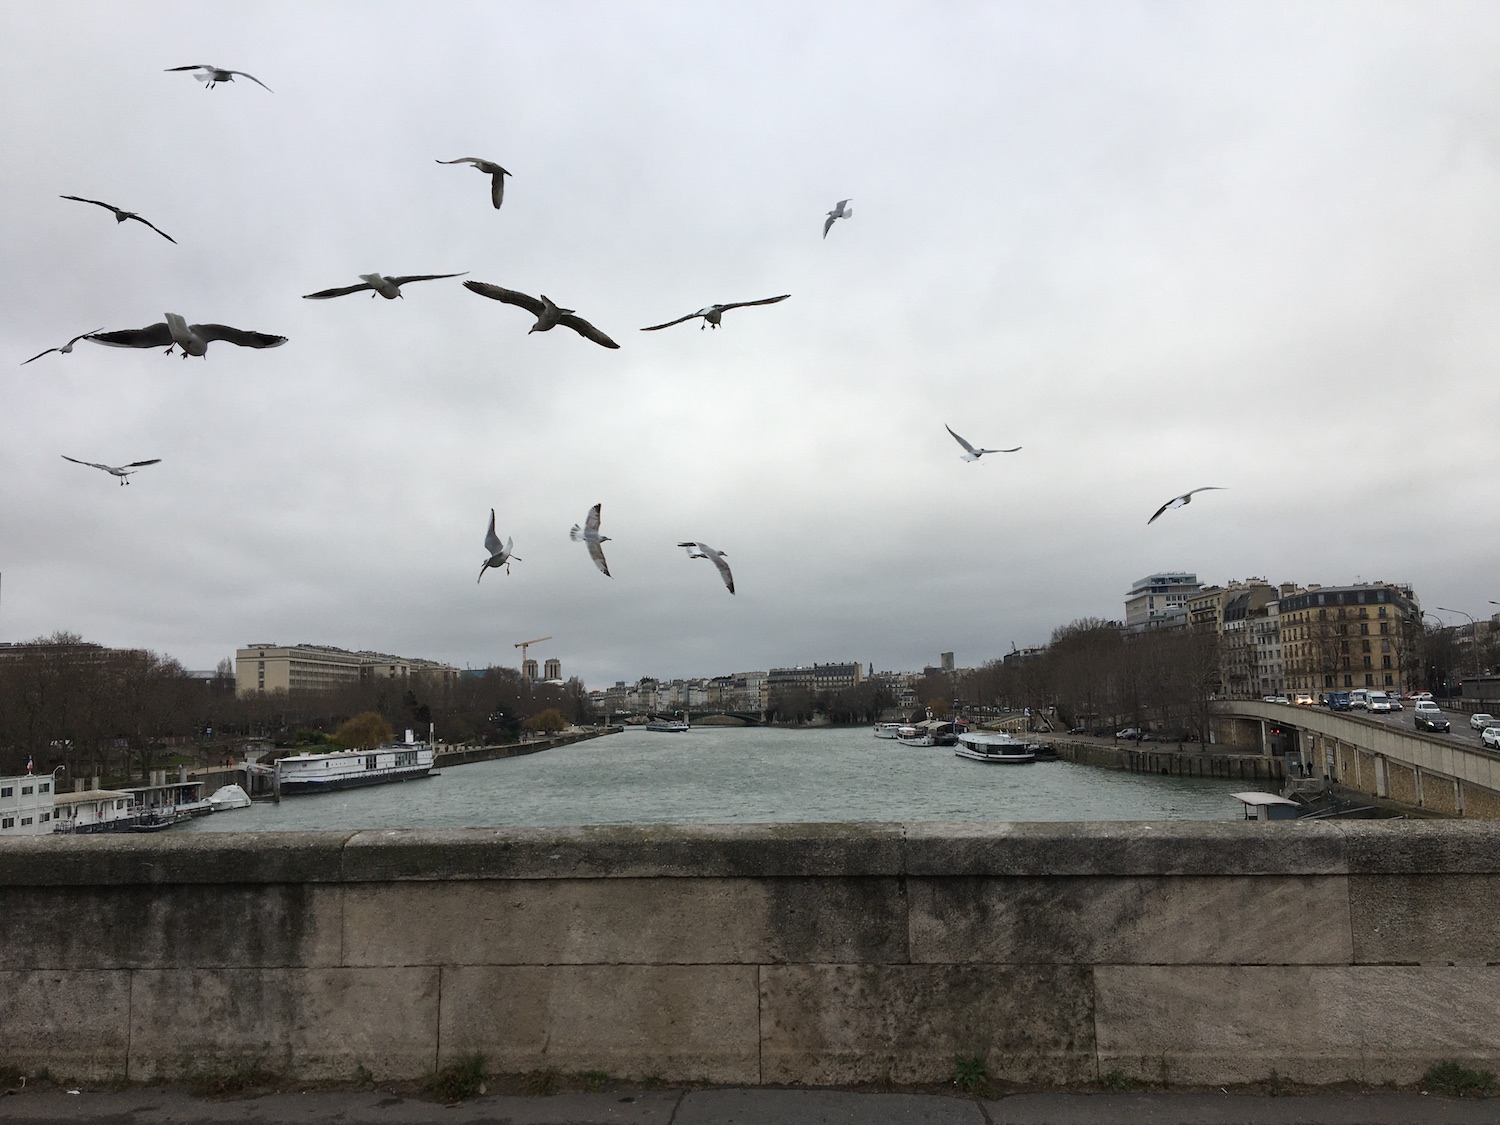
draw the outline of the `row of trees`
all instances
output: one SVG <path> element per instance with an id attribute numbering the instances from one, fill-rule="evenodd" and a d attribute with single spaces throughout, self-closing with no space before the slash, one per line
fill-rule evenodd
<path id="1" fill-rule="evenodd" d="M 391 729 L 426 736 L 430 728 L 447 742 L 509 741 L 519 737 L 524 724 L 551 711 L 558 717 L 532 729 L 555 729 L 559 721 L 586 722 L 593 718 L 588 693 L 575 677 L 562 686 L 526 681 L 513 669 L 495 668 L 449 680 L 419 677 L 369 680 L 324 691 L 236 696 L 232 662 L 225 659 L 211 678 L 191 675 L 174 659 L 144 650 L 110 650 L 62 632 L 0 651 L 0 773 L 20 773 L 29 757 L 38 773 L 63 766 L 72 777 L 140 778 L 170 761 L 215 761 L 249 738 L 283 746 L 335 741 L 343 723 L 371 712 Z"/>

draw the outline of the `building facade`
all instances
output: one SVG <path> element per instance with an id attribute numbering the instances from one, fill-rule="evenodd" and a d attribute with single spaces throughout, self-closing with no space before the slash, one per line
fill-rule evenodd
<path id="1" fill-rule="evenodd" d="M 1421 609 L 1410 587 L 1381 583 L 1334 587 L 1310 586 L 1280 597 L 1279 616 L 1287 691 L 1319 694 L 1368 687 L 1400 693 L 1411 689 L 1420 655 Z"/>
<path id="2" fill-rule="evenodd" d="M 305 645 L 283 646 L 271 643 L 248 646 L 237 650 L 235 664 L 236 694 L 242 696 L 259 693 L 330 690 L 372 681 L 423 677 L 455 683 L 462 673 L 457 668 L 429 660 L 401 657 L 365 651 L 353 652 L 330 646 Z"/>
<path id="3" fill-rule="evenodd" d="M 1172 625 L 1186 625 L 1187 606 L 1193 595 L 1202 588 L 1195 574 L 1184 572 L 1164 572 L 1146 576 L 1134 582 L 1125 600 L 1125 625 L 1128 630 L 1135 631 Z"/>

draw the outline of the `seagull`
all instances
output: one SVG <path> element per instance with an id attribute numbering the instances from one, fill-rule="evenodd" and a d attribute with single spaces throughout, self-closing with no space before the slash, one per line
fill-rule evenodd
<path id="1" fill-rule="evenodd" d="M 1148 525 L 1153 522 L 1167 510 L 1187 505 L 1195 493 L 1210 490 L 1224 490 L 1224 486 L 1205 486 L 1191 490 L 1168 501 L 1159 508 L 1148 521 Z"/>
<path id="2" fill-rule="evenodd" d="M 85 333 L 74 337 L 62 346 L 48 349 L 22 362 L 23 366 L 52 352 L 57 352 L 61 354 L 70 354 L 73 350 L 74 345 L 80 340 L 89 337 L 92 333 Z M 97 329 L 93 332 L 103 331 L 101 329 Z"/>
<path id="3" fill-rule="evenodd" d="M 495 511 L 491 509 L 488 531 L 485 538 L 485 549 L 490 555 L 482 565 L 477 581 L 481 580 L 486 569 L 493 567 L 498 568 L 504 565 L 508 575 L 510 572 L 509 562 L 514 561 L 523 561 L 513 554 L 513 541 L 508 537 L 503 547 L 495 531 Z"/>
<path id="4" fill-rule="evenodd" d="M 95 468 L 111 474 L 119 478 L 121 486 L 129 485 L 128 476 L 143 467 L 159 463 L 161 459 L 153 459 L 134 462 L 123 466 L 113 466 L 77 460 L 66 455 L 61 455 L 64 459 L 73 463 Z"/>
<path id="5" fill-rule="evenodd" d="M 138 214 L 130 211 L 125 210 L 105 202 L 72 195 L 62 195 L 61 198 L 97 205 L 114 213 L 118 224 L 131 219 L 135 220 L 145 225 L 175 245 L 175 240 Z"/>
<path id="6" fill-rule="evenodd" d="M 619 345 L 588 322 L 573 314 L 575 310 L 561 308 L 543 294 L 539 300 L 526 294 L 482 282 L 466 281 L 463 285 L 472 292 L 491 299 L 523 308 L 536 316 L 538 320 L 528 332 L 545 332 L 560 324 L 570 328 L 586 338 L 607 348 L 618 349 Z"/>
<path id="7" fill-rule="evenodd" d="M 1007 453 L 1019 451 L 1022 447 L 1015 447 L 1008 449 L 977 449 L 945 424 L 945 427 L 953 438 L 962 446 L 966 452 L 960 456 L 964 460 L 969 462 L 976 461 L 986 453 Z"/>
<path id="8" fill-rule="evenodd" d="M 491 193 L 493 207 L 500 210 L 504 194 L 504 177 L 512 174 L 496 163 L 476 157 L 465 157 L 450 161 L 438 160 L 434 162 L 449 165 L 467 163 L 483 173 L 489 174 L 492 178 Z"/>
<path id="9" fill-rule="evenodd" d="M 842 218 L 846 219 L 852 216 L 853 211 L 852 207 L 847 206 L 851 200 L 847 199 L 838 202 L 834 210 L 828 211 L 822 236 L 826 239 L 828 233 L 835 221 Z"/>
<path id="10" fill-rule="evenodd" d="M 213 88 L 216 84 L 232 82 L 235 75 L 246 77 L 272 92 L 269 87 L 252 75 L 241 71 L 220 68 L 207 64 L 192 64 L 185 66 L 166 68 L 166 72 L 197 71 L 193 76 L 196 80 L 204 82 L 207 88 Z"/>
<path id="11" fill-rule="evenodd" d="M 689 541 L 679 543 L 678 546 L 688 548 L 688 558 L 706 558 L 713 562 L 717 568 L 726 586 L 731 594 L 735 593 L 733 578 L 729 565 L 724 560 L 725 553 L 714 549 L 703 543 Z"/>
<path id="12" fill-rule="evenodd" d="M 377 294 L 388 299 L 403 297 L 399 287 L 413 282 L 464 276 L 468 271 L 437 275 L 384 276 L 378 273 L 361 274 L 362 284 L 346 287 L 326 289 L 312 294 L 304 295 L 304 299 L 327 299 L 370 289 L 372 300 Z"/>
<path id="13" fill-rule="evenodd" d="M 286 343 L 287 337 L 238 329 L 220 324 L 188 324 L 180 314 L 166 313 L 166 320 L 141 329 L 90 333 L 85 338 L 97 343 L 115 347 L 144 348 L 166 346 L 166 354 L 171 354 L 174 347 L 181 347 L 183 359 L 189 355 L 204 356 L 209 343 L 219 339 L 240 346 L 259 348 L 274 348 Z"/>
<path id="14" fill-rule="evenodd" d="M 722 315 L 727 310 L 742 307 L 773 304 L 787 299 L 791 294 L 787 294 L 760 300 L 719 304 L 715 304 L 668 322 L 642 329 L 642 331 L 655 331 L 681 323 L 697 317 L 702 317 L 705 323 L 699 329 L 710 325 L 715 329 L 719 328 Z"/>
<path id="15" fill-rule="evenodd" d="M 586 543 L 590 555 L 598 569 L 607 577 L 611 577 L 602 548 L 602 542 L 609 541 L 610 537 L 601 535 L 599 531 L 601 508 L 602 504 L 595 504 L 589 511 L 583 527 L 575 524 L 570 532 L 570 538 L 574 541 L 582 541 Z"/>

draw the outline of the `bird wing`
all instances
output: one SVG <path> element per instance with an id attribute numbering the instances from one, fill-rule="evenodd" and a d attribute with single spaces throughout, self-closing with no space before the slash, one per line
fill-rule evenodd
<path id="1" fill-rule="evenodd" d="M 491 190 L 492 204 L 495 209 L 500 209 L 503 201 L 504 193 L 504 178 L 507 173 L 496 165 L 492 175 L 492 186 Z"/>
<path id="2" fill-rule="evenodd" d="M 1023 447 L 1015 447 L 1007 449 L 983 449 L 976 452 L 989 454 L 996 453 L 1009 453 L 1019 451 Z"/>
<path id="3" fill-rule="evenodd" d="M 592 507 L 586 518 L 585 524 L 585 528 L 588 533 L 597 534 L 599 530 L 601 518 L 602 501 Z"/>
<path id="4" fill-rule="evenodd" d="M 174 239 L 163 231 L 156 227 L 152 223 L 140 216 L 133 213 L 128 213 L 125 217 L 139 222 L 145 225 L 175 245 L 176 243 Z"/>
<path id="5" fill-rule="evenodd" d="M 87 462 L 72 458 L 66 455 L 60 455 L 64 459 L 73 463 L 95 468 L 107 472 L 111 472 L 113 467 L 97 463 Z"/>
<path id="6" fill-rule="evenodd" d="M 539 317 L 544 307 L 540 300 L 529 295 L 487 283 L 475 281 L 465 281 L 464 287 L 477 294 L 494 300 L 520 307 Z"/>
<path id="7" fill-rule="evenodd" d="M 90 341 L 108 346 L 134 348 L 158 347 L 174 343 L 168 324 L 160 322 L 141 329 L 91 333 L 84 337 Z"/>
<path id="8" fill-rule="evenodd" d="M 643 331 L 653 331 L 676 325 L 703 315 L 702 311 L 683 316 L 671 321 L 641 329 Z"/>
<path id="9" fill-rule="evenodd" d="M 355 285 L 327 289 L 310 294 L 304 295 L 304 299 L 327 299 L 375 288 L 372 284 L 367 282 Z"/>
<path id="10" fill-rule="evenodd" d="M 823 236 L 825 239 L 835 220 L 835 214 L 830 212 L 825 221 L 823 232 Z"/>
<path id="11" fill-rule="evenodd" d="M 492 162 L 480 158 L 470 157 L 464 157 L 449 161 L 439 160 L 435 161 L 441 164 L 450 164 L 469 163 L 473 165 L 478 169 L 482 171 L 488 171 L 495 167 Z"/>
<path id="12" fill-rule="evenodd" d="M 485 548 L 491 557 L 500 552 L 502 546 L 495 531 L 495 513 L 492 509 L 485 541 Z"/>
<path id="13" fill-rule="evenodd" d="M 587 544 L 589 553 L 595 564 L 605 576 L 611 577 L 601 544 L 591 540 Z"/>
<path id="14" fill-rule="evenodd" d="M 287 341 L 287 337 L 239 329 L 219 324 L 190 324 L 190 330 L 198 335 L 206 342 L 220 340 L 240 346 L 259 348 L 272 348 L 280 346 Z"/>
<path id="15" fill-rule="evenodd" d="M 23 366 L 43 356 L 52 352 L 60 352 L 61 348 L 55 347 L 46 350 L 21 363 Z"/>
<path id="16" fill-rule="evenodd" d="M 722 312 L 734 308 L 773 304 L 784 300 L 788 298 L 791 294 L 785 294 L 775 297 L 751 301 L 728 303 L 718 306 Z"/>
<path id="17" fill-rule="evenodd" d="M 129 463 L 122 468 L 136 468 L 143 467 L 160 463 L 161 459 L 157 458 Z"/>
<path id="18" fill-rule="evenodd" d="M 1163 504 L 1148 520 L 1148 525 L 1152 523 L 1169 508 L 1181 497 L 1176 497 Z"/>
<path id="19" fill-rule="evenodd" d="M 586 338 L 607 348 L 618 349 L 619 345 L 604 333 L 585 320 L 573 314 L 564 314 L 558 318 L 558 323 L 571 328 Z"/>
<path id="20" fill-rule="evenodd" d="M 274 92 L 260 80 L 245 72 L 234 70 L 229 70 L 228 73 L 232 75 L 239 75 L 250 79 L 269 91 L 267 92 Z"/>
<path id="21" fill-rule="evenodd" d="M 468 271 L 438 275 L 414 275 L 391 277 L 387 279 L 399 287 L 408 283 L 429 280 L 448 278 L 465 275 Z"/>
<path id="22" fill-rule="evenodd" d="M 102 201 L 70 195 L 61 195 L 60 197 L 65 199 L 83 202 L 99 206 L 113 212 L 117 215 L 122 214 L 121 209 Z"/>
<path id="23" fill-rule="evenodd" d="M 729 566 L 720 552 L 712 551 L 708 556 L 717 568 L 726 586 L 732 595 L 735 591 L 733 577 Z"/>
<path id="24" fill-rule="evenodd" d="M 1210 490 L 1225 490 L 1225 486 L 1204 486 L 1192 490 L 1183 497 L 1185 499 L 1198 492 Z"/>
<path id="25" fill-rule="evenodd" d="M 217 68 L 207 64 L 191 64 L 191 65 L 169 68 L 165 68 L 165 72 L 171 72 L 197 70 L 211 71 Z"/>
<path id="26" fill-rule="evenodd" d="M 972 454 L 978 454 L 974 447 L 945 424 L 945 427 L 953 438 L 967 451 Z"/>

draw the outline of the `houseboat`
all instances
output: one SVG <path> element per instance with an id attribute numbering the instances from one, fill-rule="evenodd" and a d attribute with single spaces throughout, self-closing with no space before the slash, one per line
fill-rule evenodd
<path id="1" fill-rule="evenodd" d="M 5 836 L 49 833 L 53 830 L 54 802 L 54 780 L 51 774 L 36 775 L 28 773 L 10 777 L 0 777 L 0 834 Z"/>
<path id="2" fill-rule="evenodd" d="M 912 746 L 952 746 L 957 743 L 960 732 L 964 729 L 961 723 L 935 719 L 928 719 L 916 723 L 901 725 L 896 736 L 901 743 Z"/>
<path id="3" fill-rule="evenodd" d="M 977 732 L 960 734 L 954 751 L 957 756 L 986 763 L 1007 764 L 1022 764 L 1034 762 L 1037 758 L 1036 747 L 1004 733 L 994 732 Z"/>
<path id="4" fill-rule="evenodd" d="M 416 779 L 435 775 L 433 749 L 425 744 L 409 741 L 383 745 L 370 750 L 351 750 L 284 757 L 276 762 L 276 785 L 280 794 L 287 795 L 316 793 Z"/>
<path id="5" fill-rule="evenodd" d="M 146 785 L 128 785 L 121 788 L 133 798 L 135 822 L 128 827 L 133 831 L 154 831 L 166 828 L 194 817 L 206 815 L 214 810 L 203 794 L 201 781 L 188 779 L 185 767 L 178 767 L 176 780 L 168 780 L 167 769 L 151 770 Z"/>
<path id="6" fill-rule="evenodd" d="M 87 789 L 56 795 L 52 831 L 63 834 L 92 834 L 130 831 L 140 821 L 133 794 L 123 790 Z"/>

